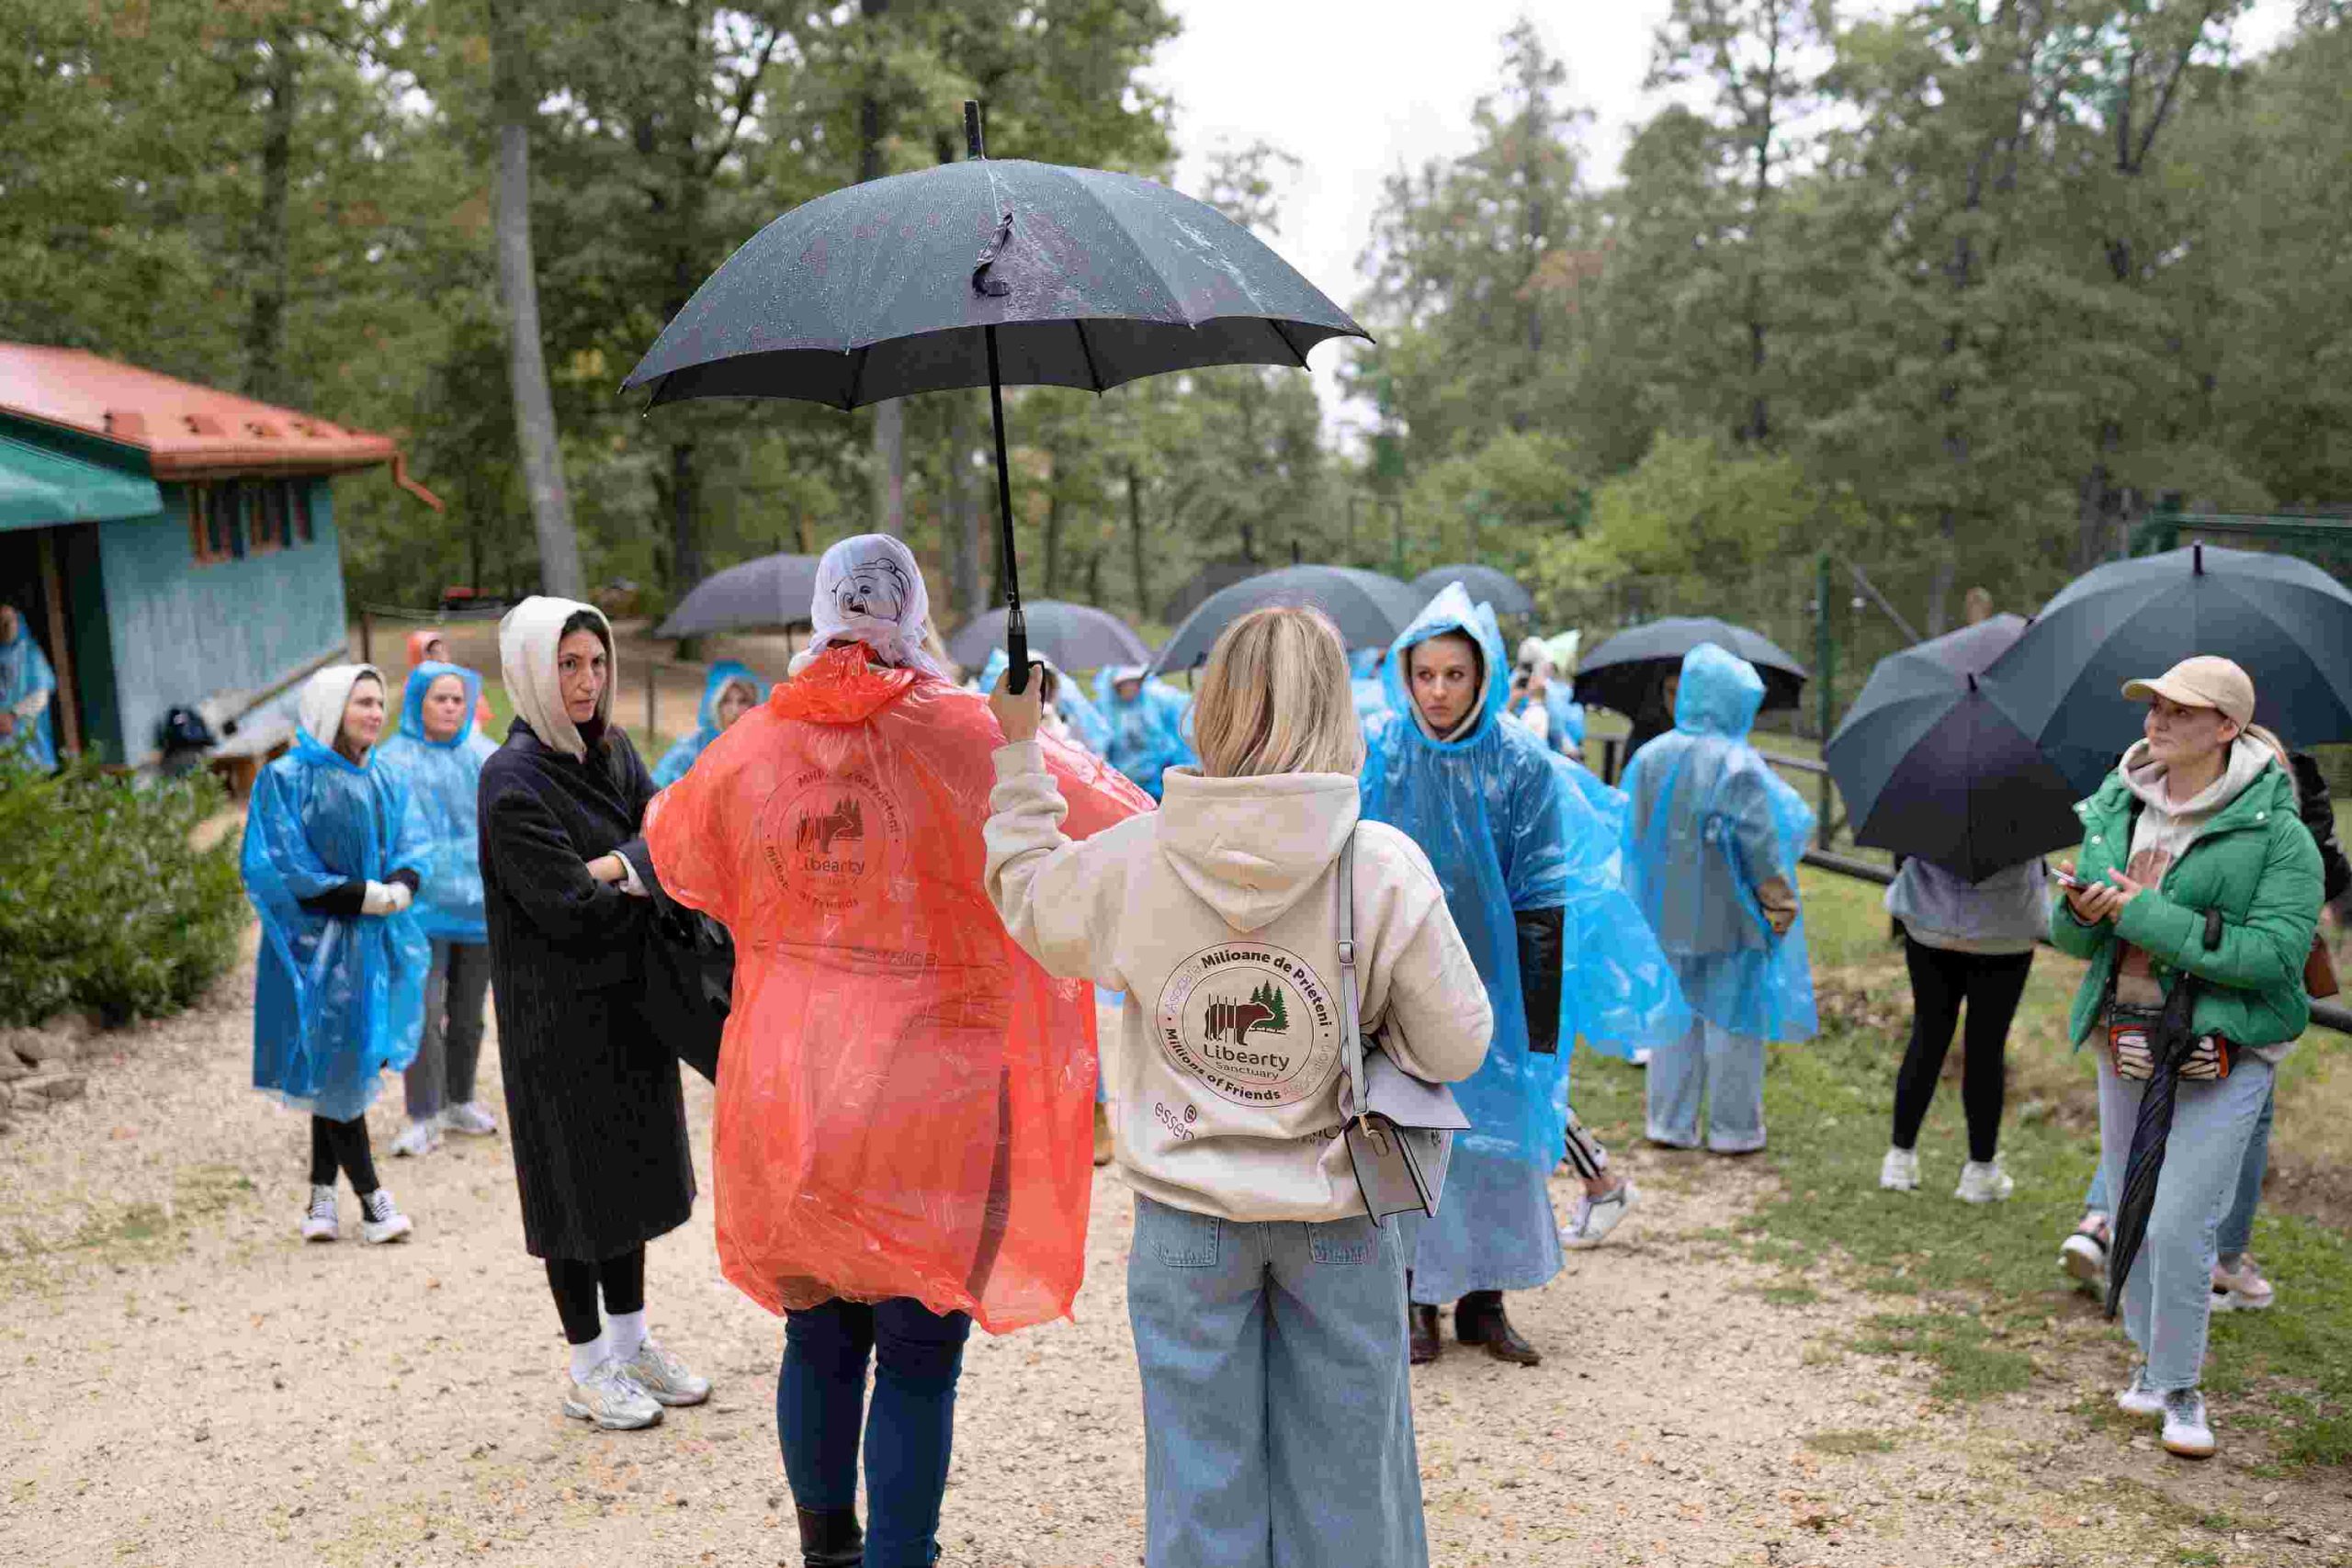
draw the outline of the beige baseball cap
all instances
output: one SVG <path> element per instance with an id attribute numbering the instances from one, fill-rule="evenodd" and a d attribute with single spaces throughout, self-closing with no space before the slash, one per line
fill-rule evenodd
<path id="1" fill-rule="evenodd" d="M 2215 709 L 2242 727 L 2252 721 L 2256 707 L 2256 690 L 2250 676 L 2233 660 L 2216 656 L 2197 656 L 2181 661 L 2159 678 L 2129 681 L 2121 690 L 2126 700 L 2145 702 L 2160 695 L 2180 705 Z"/>

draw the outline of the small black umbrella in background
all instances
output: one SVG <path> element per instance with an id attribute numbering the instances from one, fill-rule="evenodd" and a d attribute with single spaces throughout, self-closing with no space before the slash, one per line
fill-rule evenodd
<path id="1" fill-rule="evenodd" d="M 867 182 L 820 197 L 769 223 L 705 281 L 623 384 L 651 387 L 654 405 L 696 397 L 782 397 L 823 402 L 844 410 L 918 392 L 989 387 L 1013 689 L 1027 680 L 1026 626 L 1021 608 L 1001 387 L 1045 383 L 1101 391 L 1144 376 L 1233 363 L 1306 367 L 1307 351 L 1329 337 L 1370 335 L 1258 239 L 1204 203 L 1136 175 L 985 157 L 978 103 L 965 105 L 968 161 Z"/>
<path id="2" fill-rule="evenodd" d="M 1533 615 L 1535 606 L 1532 595 L 1512 577 L 1492 567 L 1473 563 L 1442 566 L 1419 575 L 1410 585 L 1425 604 L 1451 582 L 1461 581 L 1473 601 L 1489 603 L 1498 616 L 1524 616 Z"/>
<path id="3" fill-rule="evenodd" d="M 1922 642 L 1881 660 L 1822 754 L 1845 805 L 1856 842 L 1931 861 L 1973 884 L 2001 869 L 2078 842 L 2081 825 L 2073 809 L 2077 792 L 1980 685 L 1979 675 L 2026 631 L 2025 620 L 2003 614 L 1956 632 Z"/>
<path id="4" fill-rule="evenodd" d="M 692 589 L 656 630 L 658 638 L 684 638 L 752 628 L 809 625 L 818 557 L 780 553 L 743 562 L 708 576 Z"/>
<path id="5" fill-rule="evenodd" d="M 2076 579 L 2050 601 L 2013 648 L 1985 671 L 1984 685 L 2083 795 L 2097 790 L 2120 753 L 2142 737 L 2146 706 L 2120 694 L 2127 681 L 2161 674 L 2181 660 L 2200 654 L 2228 657 L 2248 671 L 2257 691 L 2256 718 L 2298 748 L 2352 739 L 2352 592 L 2322 570 L 2295 557 L 2197 546 L 2103 565 Z"/>
<path id="6" fill-rule="evenodd" d="M 1150 666 L 1153 674 L 1189 670 L 1204 661 L 1218 635 L 1233 621 L 1257 609 L 1272 605 L 1312 606 L 1330 616 L 1350 649 L 1387 647 L 1415 618 L 1427 602 L 1409 585 L 1381 573 L 1332 566 L 1295 566 L 1260 574 L 1213 593 L 1179 626 Z"/>
<path id="7" fill-rule="evenodd" d="M 1667 674 L 1679 672 L 1684 656 L 1702 643 L 1712 642 L 1754 665 L 1765 682 L 1764 711 L 1797 707 L 1807 675 L 1806 669 L 1763 636 L 1747 628 L 1711 617 L 1667 617 L 1622 630 L 1582 656 L 1574 683 L 1575 700 L 1630 716 L 1640 715 Z"/>
<path id="8" fill-rule="evenodd" d="M 1151 658 L 1149 648 L 1125 622 L 1099 608 L 1053 600 L 1032 601 L 1025 608 L 1029 643 L 1034 653 L 1069 672 L 1116 665 L 1143 665 Z M 967 671 L 977 671 L 987 663 L 989 652 L 1006 637 L 1009 611 L 998 608 L 975 617 L 958 629 L 946 644 L 950 656 Z"/>

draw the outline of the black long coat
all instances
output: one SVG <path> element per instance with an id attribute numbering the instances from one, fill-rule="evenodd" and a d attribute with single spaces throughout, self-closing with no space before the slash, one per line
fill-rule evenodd
<path id="1" fill-rule="evenodd" d="M 518 718 L 504 746 L 484 762 L 480 782 L 480 847 L 503 1082 L 527 1250 L 542 1258 L 598 1259 L 623 1253 L 684 1223 L 695 1194 L 678 1066 L 681 1034 L 696 1027 L 679 1011 L 674 976 L 665 973 L 657 903 L 590 878 L 584 863 L 620 849 L 649 881 L 654 872 L 637 837 L 654 784 L 626 733 L 615 726 L 583 762 L 547 746 Z"/>

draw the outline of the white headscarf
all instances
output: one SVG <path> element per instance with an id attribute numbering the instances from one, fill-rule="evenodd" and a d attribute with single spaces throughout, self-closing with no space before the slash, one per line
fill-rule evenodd
<path id="1" fill-rule="evenodd" d="M 618 670 L 608 621 L 594 605 L 565 599 L 534 595 L 513 607 L 501 621 L 499 634 L 502 675 L 513 707 L 541 742 L 577 760 L 586 759 L 586 741 L 570 717 L 561 695 L 557 662 L 563 625 L 578 613 L 591 615 L 603 634 L 611 660 L 595 716 L 609 725 Z"/>
<path id="2" fill-rule="evenodd" d="M 362 677 L 373 676 L 382 687 L 383 677 L 373 664 L 353 663 L 328 666 L 316 671 L 304 684 L 298 704 L 298 720 L 302 730 L 320 745 L 332 750 L 336 746 L 352 691 Z"/>
<path id="3" fill-rule="evenodd" d="M 810 614 L 814 633 L 806 653 L 793 661 L 796 674 L 815 654 L 846 643 L 862 643 L 890 666 L 918 670 L 945 680 L 946 672 L 923 647 L 929 615 L 927 589 L 919 565 L 906 546 L 888 535 L 871 534 L 842 540 L 829 547 L 820 560 Z"/>

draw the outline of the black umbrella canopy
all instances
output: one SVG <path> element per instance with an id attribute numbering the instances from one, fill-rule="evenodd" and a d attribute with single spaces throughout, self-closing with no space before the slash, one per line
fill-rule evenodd
<path id="1" fill-rule="evenodd" d="M 682 638 L 742 629 L 802 626 L 810 624 L 818 557 L 779 553 L 757 558 L 716 572 L 696 584 L 654 633 L 661 638 Z"/>
<path id="2" fill-rule="evenodd" d="M 1066 671 L 1086 671 L 1112 665 L 1141 665 L 1149 662 L 1149 646 L 1120 618 L 1096 607 L 1045 599 L 1025 604 L 1028 639 L 1033 652 Z M 987 663 L 989 652 L 1006 639 L 1008 611 L 1000 608 L 978 615 L 959 628 L 946 644 L 951 657 L 963 668 L 975 671 Z"/>
<path id="3" fill-rule="evenodd" d="M 1859 843 L 1934 862 L 1973 884 L 2006 867 L 2077 842 L 2081 827 L 2072 808 L 2077 793 L 1982 687 L 1978 676 L 2025 632 L 2026 621 L 2006 614 L 1880 660 L 1852 708 L 1823 751 Z"/>
<path id="4" fill-rule="evenodd" d="M 1702 643 L 1712 642 L 1755 665 L 1765 683 L 1764 710 L 1796 707 L 1808 675 L 1805 668 L 1758 632 L 1712 617 L 1668 617 L 1627 628 L 1582 655 L 1573 688 L 1576 700 L 1627 715 L 1638 714 L 1665 674 L 1678 671 L 1685 655 Z"/>
<path id="5" fill-rule="evenodd" d="M 2146 706 L 2120 694 L 2127 681 L 2159 675 L 2181 660 L 2200 654 L 2228 657 L 2246 670 L 2257 690 L 2256 718 L 2297 747 L 2352 739 L 2352 593 L 2318 567 L 2289 556 L 2195 546 L 2109 564 L 2080 576 L 2049 602 L 2023 637 L 1985 673 L 1985 685 L 2083 795 L 2095 790 L 2122 752 L 2142 736 Z"/>
<path id="6" fill-rule="evenodd" d="M 1488 603 L 1499 616 L 1523 616 L 1534 614 L 1534 597 L 1512 577 L 1493 567 L 1472 563 L 1439 567 L 1418 576 L 1410 586 L 1428 602 L 1451 582 L 1461 581 L 1474 602 Z"/>
<path id="7" fill-rule="evenodd" d="M 1152 663 L 1153 674 L 1191 669 L 1205 660 L 1218 635 L 1234 620 L 1269 604 L 1311 606 L 1331 617 L 1350 649 L 1385 648 L 1409 625 L 1426 602 L 1412 587 L 1394 578 L 1363 570 L 1326 566 L 1297 566 L 1263 573 L 1211 594 L 1179 627 Z"/>

